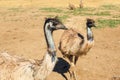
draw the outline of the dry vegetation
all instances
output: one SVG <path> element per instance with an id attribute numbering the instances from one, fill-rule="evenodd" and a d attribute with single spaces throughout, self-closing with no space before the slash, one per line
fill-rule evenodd
<path id="1" fill-rule="evenodd" d="M 78 80 L 120 80 L 120 36 L 120 0 L 84 0 L 83 2 L 84 6 L 83 10 L 78 8 L 76 9 L 71 11 L 67 9 L 69 2 L 68 0 L 60 1 L 62 0 L 35 0 L 37 1 L 31 0 L 0 0 L 0 52 L 2 52 L 6 51 L 11 54 L 21 56 L 27 58 L 38 59 L 42 59 L 46 49 L 46 44 L 44 39 L 43 28 L 44 18 L 53 16 L 58 15 L 60 18 L 68 28 L 73 27 L 78 29 L 82 32 L 84 32 L 85 24 L 85 19 L 89 17 L 95 19 L 97 23 L 97 28 L 93 30 L 95 38 L 95 45 L 86 56 L 80 57 L 80 58 L 77 64 L 77 68 Z M 57 56 L 60 57 L 59 64 L 57 64 L 56 68 L 50 76 L 48 76 L 47 80 L 59 80 L 64 80 L 63 76 L 60 74 L 65 73 L 65 75 L 69 76 L 69 75 L 64 68 L 64 65 L 68 65 L 69 69 L 69 65 L 62 59 L 61 60 L 62 55 L 58 50 L 57 52 Z M 54 32 L 54 37 L 57 47 L 59 42 L 60 36 L 57 34 L 61 35 L 63 31 L 61 30 L 62 31 L 58 31 Z M 74 4 L 77 7 L 79 7 L 79 0 L 70 0 L 70 2 Z"/>

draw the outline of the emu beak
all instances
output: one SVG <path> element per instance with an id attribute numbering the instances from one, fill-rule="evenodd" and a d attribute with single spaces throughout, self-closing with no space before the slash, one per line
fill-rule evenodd
<path id="1" fill-rule="evenodd" d="M 62 25 L 60 24 L 56 26 L 57 31 L 59 29 L 67 30 L 68 28 L 67 29 L 65 25 L 64 27 L 63 23 Z"/>
<path id="2" fill-rule="evenodd" d="M 68 30 L 69 29 L 65 27 L 64 30 Z"/>
<path id="3" fill-rule="evenodd" d="M 96 25 L 93 26 L 96 27 Z"/>
<path id="4" fill-rule="evenodd" d="M 68 28 L 67 27 L 63 25 L 60 29 L 68 30 Z"/>
<path id="5" fill-rule="evenodd" d="M 94 27 L 96 27 L 95 23 L 93 26 Z"/>

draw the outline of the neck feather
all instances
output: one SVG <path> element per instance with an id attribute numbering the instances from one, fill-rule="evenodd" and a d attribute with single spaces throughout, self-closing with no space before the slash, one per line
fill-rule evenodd
<path id="1" fill-rule="evenodd" d="M 91 41 L 95 40 L 94 39 L 91 28 L 87 27 L 87 40 L 91 42 Z"/>
<path id="2" fill-rule="evenodd" d="M 55 51 L 53 56 L 52 54 L 51 56 L 51 52 L 50 54 L 48 50 L 44 57 L 41 64 L 40 65 L 39 70 L 38 68 L 34 74 L 35 78 L 35 80 L 45 80 L 47 76 L 51 73 L 54 68 L 55 65 L 57 61 L 57 58 L 55 54 L 57 53 Z M 52 50 L 55 50 L 55 47 L 54 42 L 52 36 L 52 31 L 47 28 L 50 26 L 49 23 L 45 22 L 44 26 L 44 30 L 45 38 L 47 43 L 47 47 Z"/>
<path id="3" fill-rule="evenodd" d="M 52 31 L 47 28 L 50 26 L 49 23 L 46 23 L 44 27 L 44 31 L 47 44 L 47 47 L 52 50 L 55 50 L 55 47 L 52 35 Z"/>
<path id="4" fill-rule="evenodd" d="M 52 72 L 57 61 L 57 58 L 55 56 L 55 61 L 53 62 L 51 61 L 51 57 L 49 53 L 47 52 L 45 55 L 43 60 L 39 68 L 39 70 L 38 68 L 34 74 L 35 78 L 35 80 L 45 80 L 48 75 Z"/>

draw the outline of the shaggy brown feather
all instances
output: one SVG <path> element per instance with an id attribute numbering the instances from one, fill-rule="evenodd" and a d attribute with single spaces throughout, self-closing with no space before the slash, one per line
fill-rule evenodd
<path id="1" fill-rule="evenodd" d="M 87 24 L 86 30 L 87 28 L 87 35 L 84 35 L 73 29 L 65 30 L 63 34 L 62 35 L 59 45 L 59 49 L 65 58 L 66 57 L 67 57 L 71 65 L 70 72 L 71 77 L 75 79 L 73 80 L 77 80 L 75 73 L 75 66 L 77 61 L 79 57 L 79 56 L 84 55 L 86 55 L 89 50 L 91 49 L 94 44 L 93 36 L 92 34 L 91 27 L 95 26 L 94 24 L 94 20 L 90 19 L 87 19 L 86 26 Z"/>

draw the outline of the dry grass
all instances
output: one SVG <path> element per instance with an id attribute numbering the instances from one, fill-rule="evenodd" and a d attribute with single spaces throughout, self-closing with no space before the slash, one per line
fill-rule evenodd
<path id="1" fill-rule="evenodd" d="M 57 0 L 0 0 L 0 7 L 27 7 L 25 8 L 32 7 L 67 7 L 69 3 L 75 4 L 74 5 L 79 7 L 79 0 L 63 0 L 65 1 Z M 97 7 L 104 4 L 104 5 L 109 4 L 114 4 L 112 5 L 119 4 L 120 4 L 120 3 L 117 2 L 120 2 L 120 0 L 113 0 L 115 1 L 111 0 L 84 0 L 83 2 L 84 6 L 89 7 Z"/>

